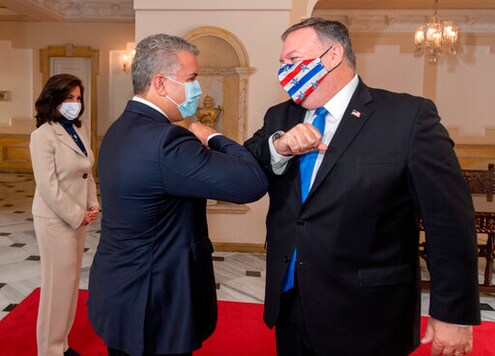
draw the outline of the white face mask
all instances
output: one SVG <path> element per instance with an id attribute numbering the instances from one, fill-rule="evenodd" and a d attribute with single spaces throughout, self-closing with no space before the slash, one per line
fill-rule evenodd
<path id="1" fill-rule="evenodd" d="M 80 102 L 63 102 L 61 107 L 58 109 L 61 114 L 67 119 L 69 120 L 73 120 L 77 119 L 81 110 L 82 106 Z"/>

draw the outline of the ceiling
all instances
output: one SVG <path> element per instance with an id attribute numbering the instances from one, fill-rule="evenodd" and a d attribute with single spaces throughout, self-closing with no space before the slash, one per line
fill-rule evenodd
<path id="1" fill-rule="evenodd" d="M 134 22 L 134 17 L 133 0 L 0 0 L 0 21 L 87 21 L 122 22 Z"/>
<path id="2" fill-rule="evenodd" d="M 94 21 L 117 22 L 134 22 L 133 0 L 0 0 L 0 21 Z M 370 9 L 376 10 L 381 9 L 403 10 L 408 9 L 432 9 L 434 5 L 434 0 L 345 0 L 319 0 L 315 6 L 316 10 L 335 9 L 365 10 Z M 439 9 L 495 9 L 495 0 L 444 0 L 439 3 Z"/>
<path id="3" fill-rule="evenodd" d="M 434 6 L 434 0 L 344 0 L 319 0 L 314 9 L 398 9 L 432 9 Z M 439 0 L 439 9 L 495 9 L 495 0 Z"/>

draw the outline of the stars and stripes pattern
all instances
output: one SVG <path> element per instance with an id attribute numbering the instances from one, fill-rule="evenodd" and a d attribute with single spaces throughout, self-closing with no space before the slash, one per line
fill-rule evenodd
<path id="1" fill-rule="evenodd" d="M 320 83 L 328 72 L 321 62 L 319 58 L 315 59 L 310 59 L 293 64 L 282 64 L 278 73 L 278 80 L 284 89 L 297 104 L 301 103 Z"/>
<path id="2" fill-rule="evenodd" d="M 360 112 L 354 109 L 353 109 L 351 113 L 351 115 L 356 116 L 354 117 L 360 118 L 361 114 Z"/>

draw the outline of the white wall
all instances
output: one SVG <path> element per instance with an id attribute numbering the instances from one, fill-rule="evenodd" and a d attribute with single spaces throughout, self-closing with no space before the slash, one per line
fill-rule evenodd
<path id="1" fill-rule="evenodd" d="M 438 67 L 437 81 L 436 102 L 441 110 L 447 126 L 460 128 L 459 135 L 484 136 L 486 127 L 495 127 L 494 103 L 495 99 L 495 55 L 490 46 L 483 45 L 481 46 L 465 46 L 464 51 L 470 55 L 459 56 L 453 65 L 443 64 Z"/>
<path id="2" fill-rule="evenodd" d="M 444 126 L 452 132 L 456 129 L 456 144 L 465 143 L 472 144 L 474 138 L 482 138 L 484 143 L 495 144 L 495 137 L 485 137 L 486 130 L 495 127 L 495 121 L 491 112 L 492 103 L 494 99 L 495 75 L 495 35 L 490 38 L 483 34 L 470 35 L 483 37 L 485 43 L 475 45 L 463 44 L 457 55 L 441 55 L 437 64 L 428 63 L 423 56 L 415 55 L 410 34 L 396 34 L 392 36 L 355 34 L 350 35 L 356 39 L 357 45 L 354 45 L 357 59 L 357 71 L 367 85 L 398 92 L 406 92 L 411 94 L 430 98 L 435 102 Z"/>
<path id="3" fill-rule="evenodd" d="M 7 129 L 11 124 L 12 119 L 33 119 L 32 113 L 33 101 L 33 84 L 32 80 L 33 70 L 33 49 L 22 49 L 12 48 L 10 41 L 0 41 L 0 90 L 8 92 L 8 101 L 0 101 L 0 128 Z"/>
<path id="4" fill-rule="evenodd" d="M 357 53 L 357 71 L 367 85 L 371 87 L 383 88 L 391 91 L 402 92 L 406 92 L 415 95 L 423 95 L 423 76 L 424 58 L 412 56 L 411 53 L 400 53 L 400 45 L 375 45 L 375 52 L 363 53 Z"/>

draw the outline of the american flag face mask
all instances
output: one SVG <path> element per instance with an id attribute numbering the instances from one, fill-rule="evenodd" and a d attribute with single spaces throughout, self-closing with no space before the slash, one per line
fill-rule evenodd
<path id="1" fill-rule="evenodd" d="M 329 72 L 321 62 L 321 57 L 327 53 L 333 46 L 333 44 L 318 58 L 304 60 L 293 64 L 282 64 L 278 73 L 278 79 L 282 87 L 289 95 L 295 103 L 299 104 L 311 94 L 328 73 L 338 67 L 338 65 Z"/>

